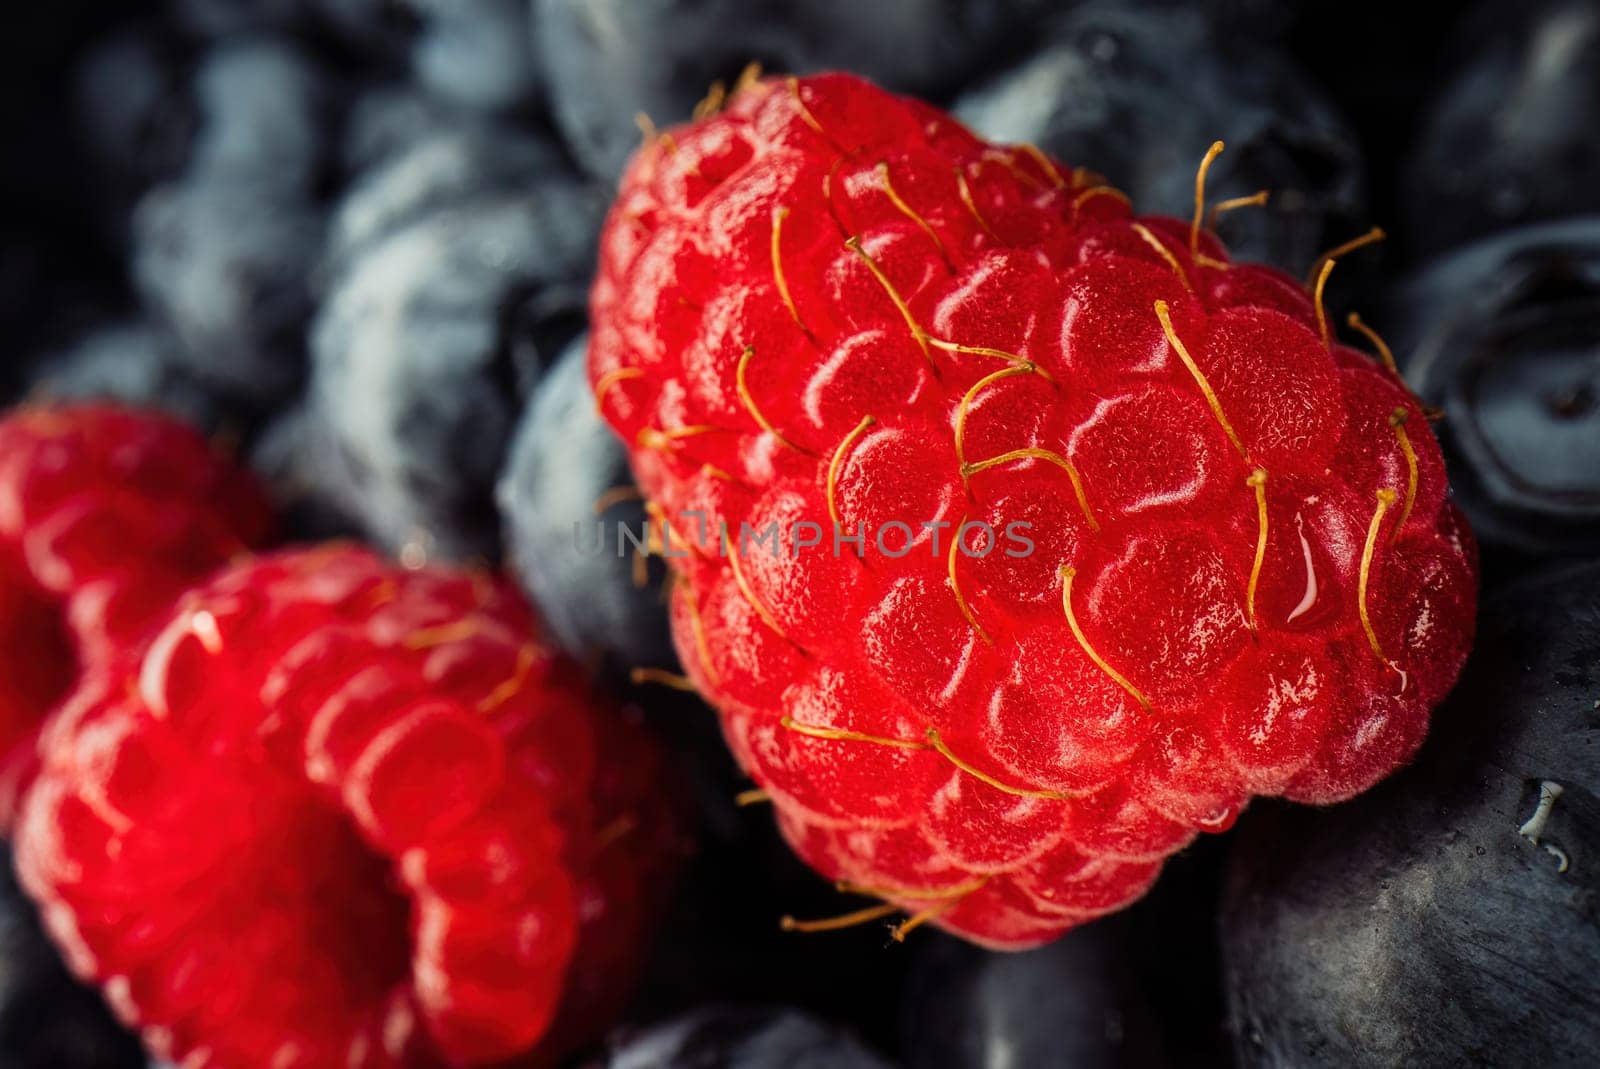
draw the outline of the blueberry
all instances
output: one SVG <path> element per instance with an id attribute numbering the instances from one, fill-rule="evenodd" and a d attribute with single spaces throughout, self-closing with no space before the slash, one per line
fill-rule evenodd
<path id="1" fill-rule="evenodd" d="M 985 137 L 1000 141 L 1032 143 L 1074 165 L 1089 167 L 1129 194 L 1139 211 L 1188 217 L 1192 209 L 1194 172 L 1211 142 L 1221 138 L 1228 147 L 1210 171 L 1208 187 L 1211 203 L 1268 189 L 1272 199 L 1266 207 L 1244 207 L 1221 217 L 1218 230 L 1237 255 L 1302 272 L 1323 250 L 1364 225 L 1364 163 L 1353 132 L 1309 80 L 1274 48 L 1215 29 L 1200 12 L 1187 8 L 1098 4 L 1075 7 L 1055 23 L 1045 45 L 1029 58 L 959 98 L 954 113 Z"/>
<path id="2" fill-rule="evenodd" d="M 311 542 L 360 537 L 362 531 L 349 509 L 362 490 L 352 460 L 343 453 L 326 423 L 311 417 L 305 404 L 295 404 L 276 414 L 258 433 L 250 446 L 249 465 L 268 488 L 282 533 L 290 540 Z"/>
<path id="3" fill-rule="evenodd" d="M 978 66 L 993 61 L 993 52 L 1009 40 L 1019 40 L 1018 27 L 1044 5 L 1038 0 L 826 0 L 802 4 L 771 0 L 545 0 L 535 6 L 535 34 L 548 75 L 553 114 L 577 157 L 597 176 L 614 181 L 639 139 L 634 117 L 642 111 L 661 124 L 686 120 L 714 80 L 730 82 L 753 60 L 775 72 L 803 73 L 830 68 L 854 70 L 895 89 L 931 92 L 953 87 Z"/>
<path id="4" fill-rule="evenodd" d="M 780 835 L 770 806 L 740 805 L 736 797 L 751 786 L 728 751 L 717 716 L 693 696 L 653 685 L 632 694 L 653 731 L 671 747 L 675 762 L 693 788 L 698 816 L 698 851 L 682 875 L 670 913 L 659 928 L 646 977 L 634 1000 L 635 1020 L 647 1022 L 706 1005 L 789 1005 L 832 1021 L 848 1021 L 872 1045 L 892 1050 L 910 957 L 888 935 L 900 917 L 808 935 L 781 929 L 780 917 L 831 918 L 875 903 L 840 893 L 799 859 Z"/>
<path id="5" fill-rule="evenodd" d="M 994 953 L 933 932 L 917 935 L 901 1013 L 901 1032 L 907 1069 L 1010 1069 L 1014 1066 L 1129 1067 L 1221 1067 L 1229 1065 L 1215 920 L 1226 854 L 1223 840 L 1207 836 L 1167 862 L 1152 891 L 1126 911 L 1076 928 L 1044 947 L 1021 953 Z"/>
<path id="6" fill-rule="evenodd" d="M 1589 0 L 1537 0 L 1508 20 L 1503 4 L 1479 4 L 1454 53 L 1460 59 L 1425 114 L 1404 184 L 1408 237 L 1419 252 L 1435 251 L 1520 223 L 1600 211 L 1600 148 L 1594 136 L 1594 117 L 1600 109 L 1600 8 Z"/>
<path id="7" fill-rule="evenodd" d="M 534 52 L 528 0 L 405 0 L 422 18 L 424 28 L 412 48 L 412 66 L 419 83 L 440 99 L 462 108 L 501 113 L 525 104 L 538 94 L 541 79 Z"/>
<path id="8" fill-rule="evenodd" d="M 148 29 L 108 41 L 80 68 L 78 79 L 78 110 L 92 159 L 104 170 L 113 232 L 127 231 L 129 274 L 154 325 L 176 342 L 180 365 L 212 393 L 271 409 L 294 390 L 304 376 L 304 330 L 311 311 L 310 273 L 320 252 L 323 222 L 314 201 L 329 168 L 329 141 L 338 99 L 317 67 L 287 38 L 257 35 L 228 38 L 193 60 L 171 34 Z"/>
<path id="9" fill-rule="evenodd" d="M 321 172 L 328 141 L 328 118 L 335 103 L 317 67 L 292 45 L 274 37 L 252 37 L 223 44 L 205 56 L 194 73 L 194 95 L 199 116 L 188 172 L 198 178 L 262 186 L 273 190 L 305 194 L 312 190 Z"/>
<path id="10" fill-rule="evenodd" d="M 10 852 L 0 846 L 0 1064 L 9 1069 L 142 1069 L 147 1062 L 137 1040 L 119 1027 L 98 992 L 80 985 L 68 973 L 57 953 L 40 928 L 35 909 L 22 894 L 12 874 Z"/>
<path id="11" fill-rule="evenodd" d="M 172 341 L 146 321 L 132 320 L 101 326 L 80 338 L 64 351 L 45 357 L 37 363 L 30 391 L 35 398 L 50 400 L 113 400 L 143 407 L 158 408 L 209 432 L 219 430 L 229 421 L 226 408 L 193 378 Z"/>
<path id="12" fill-rule="evenodd" d="M 569 651 L 583 658 L 599 652 L 626 666 L 671 664 L 673 659 L 658 561 L 636 576 L 634 554 L 622 540 L 621 528 L 642 536 L 647 518 L 638 495 L 627 493 L 632 483 L 625 450 L 596 412 L 586 372 L 586 334 L 570 344 L 538 386 L 520 422 L 497 493 L 511 564 L 555 636 Z"/>
<path id="13" fill-rule="evenodd" d="M 1479 616 L 1484 631 L 1456 693 L 1436 712 L 1433 732 L 1414 765 L 1352 803 L 1324 811 L 1264 805 L 1243 820 L 1221 920 L 1237 1053 L 1243 1066 L 1456 1065 L 1584 1065 L 1600 1050 L 1600 931 L 1594 919 L 1600 878 L 1600 564 L 1587 563 L 1542 571 L 1491 592 Z"/>
<path id="14" fill-rule="evenodd" d="M 492 491 L 526 389 L 535 372 L 578 329 L 600 210 L 597 198 L 574 180 L 550 174 L 520 191 L 475 192 L 459 198 L 423 185 L 374 180 L 351 195 L 374 195 L 368 216 L 384 225 L 353 226 L 354 200 L 341 207 L 344 233 L 360 232 L 366 239 L 335 264 L 334 278 L 312 332 L 313 367 L 308 399 L 310 418 L 325 424 L 342 466 L 354 474 L 356 492 L 345 502 L 369 536 L 388 549 L 453 558 L 495 555 L 498 539 Z M 461 175 L 423 168 L 416 172 L 453 182 Z M 407 158 L 390 165 L 409 175 Z"/>
<path id="15" fill-rule="evenodd" d="M 304 375 L 304 330 L 312 304 L 308 279 L 323 240 L 320 214 L 311 201 L 324 175 L 334 99 L 314 65 L 287 39 L 268 36 L 229 38 L 193 63 L 170 35 L 148 29 L 112 39 L 86 61 L 78 76 L 79 112 L 92 158 L 105 170 L 114 231 L 124 228 L 119 216 L 134 202 L 128 236 L 133 283 L 156 327 L 176 342 L 176 365 L 208 391 L 251 407 L 271 408 L 293 391 Z"/>
<path id="16" fill-rule="evenodd" d="M 379 82 L 356 94 L 349 109 L 340 145 L 340 164 L 345 173 L 356 175 L 385 164 L 418 142 L 460 128 L 460 117 L 431 97 L 419 91 L 408 82 Z"/>
<path id="17" fill-rule="evenodd" d="M 1005 1069 L 1012 1066 L 1070 1065 L 1073 1069 L 1162 1064 L 1154 1048 L 1154 1030 L 1126 946 L 1129 935 L 1125 921 L 1116 918 L 1074 930 L 1049 946 L 1023 953 L 992 953 L 945 936 L 930 936 L 917 948 L 903 1018 L 908 1069 Z"/>
<path id="18" fill-rule="evenodd" d="M 435 125 L 421 114 L 405 115 L 403 100 L 393 99 L 381 114 L 373 109 L 362 114 L 364 128 L 351 133 L 363 142 L 357 152 L 378 162 L 347 189 L 331 222 L 327 258 L 336 270 L 368 244 L 381 239 L 410 222 L 475 195 L 539 186 L 544 175 L 561 173 L 559 152 L 544 142 L 511 130 L 456 123 L 453 128 Z M 564 246 L 588 239 L 589 213 L 578 217 L 579 230 L 561 237 Z M 387 148 L 385 143 L 396 143 L 403 132 L 413 137 L 403 150 Z M 386 129 L 394 123 L 400 130 Z"/>
<path id="19" fill-rule="evenodd" d="M 278 196 L 308 197 L 323 179 L 339 100 L 316 65 L 286 37 L 261 34 L 228 39 L 196 57 L 172 33 L 144 26 L 110 38 L 91 52 L 77 71 L 76 108 L 87 154 L 108 184 L 112 211 L 122 211 L 147 189 L 185 176 L 191 180 L 247 186 Z"/>
<path id="20" fill-rule="evenodd" d="M 888 1069 L 888 1064 L 845 1032 L 794 1009 L 718 1007 L 698 1010 L 615 1041 L 603 1069 Z"/>
<path id="21" fill-rule="evenodd" d="M 138 291 L 154 319 L 177 340 L 187 368 L 216 391 L 270 408 L 291 394 L 304 375 L 304 330 L 311 311 L 310 274 L 319 254 L 323 228 L 320 214 L 303 202 L 227 183 L 190 180 L 157 188 L 142 200 L 135 215 L 133 274 Z"/>
<path id="22" fill-rule="evenodd" d="M 1446 418 L 1436 427 L 1451 465 L 1453 490 L 1483 542 L 1540 552 L 1600 553 L 1600 215 L 1518 229 L 1468 245 L 1427 265 L 1398 292 L 1387 326 L 1409 381 L 1426 402 L 1442 409 Z"/>

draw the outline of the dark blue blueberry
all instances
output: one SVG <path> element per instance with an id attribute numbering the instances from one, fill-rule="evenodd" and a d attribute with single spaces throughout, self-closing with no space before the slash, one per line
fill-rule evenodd
<path id="1" fill-rule="evenodd" d="M 35 909 L 22 894 L 12 874 L 10 852 L 0 846 L 0 1064 L 7 1069 L 143 1069 L 147 1062 L 137 1040 L 118 1026 L 98 992 L 80 985 L 69 975 L 54 947 L 40 928 Z"/>
<path id="2" fill-rule="evenodd" d="M 1265 805 L 1243 818 L 1221 919 L 1236 1050 L 1243 1066 L 1474 1065 L 1574 1066 L 1590 1064 L 1600 1046 L 1600 929 L 1595 913 L 1600 882 L 1600 563 L 1551 569 L 1497 590 L 1484 602 L 1477 650 L 1454 694 L 1435 714 L 1433 732 L 1414 765 L 1360 798 L 1327 810 Z"/>
<path id="3" fill-rule="evenodd" d="M 1077 929 L 1041 949 L 1020 953 L 993 953 L 942 935 L 926 937 L 916 949 L 902 1019 L 907 1069 L 1007 1069 L 1014 1066 L 1065 1066 L 1081 1069 L 1161 1065 L 1148 1005 L 1138 987 L 1126 920 L 1116 918 Z"/>
<path id="4" fill-rule="evenodd" d="M 139 406 L 161 409 L 205 431 L 219 431 L 232 422 L 225 407 L 193 377 L 173 342 L 148 322 L 132 320 L 99 327 L 76 340 L 69 348 L 36 361 L 29 396 L 44 400 L 111 400 Z"/>
<path id="5" fill-rule="evenodd" d="M 698 1010 L 614 1041 L 603 1069 L 888 1069 L 890 1065 L 847 1033 L 797 1010 L 720 1007 Z"/>
<path id="6" fill-rule="evenodd" d="M 301 201 L 236 184 L 216 181 L 185 181 L 156 188 L 141 201 L 134 219 L 134 259 L 131 267 L 138 292 L 152 317 L 177 343 L 185 364 L 194 376 L 218 392 L 269 409 L 286 399 L 304 378 L 304 333 L 312 308 L 310 277 L 321 250 L 323 228 L 321 214 Z"/>
<path id="7" fill-rule="evenodd" d="M 1429 264 L 1396 294 L 1387 326 L 1408 380 L 1427 403 L 1443 410 L 1445 419 L 1436 428 L 1450 464 L 1454 492 L 1483 542 L 1531 551 L 1600 554 L 1600 215 L 1520 228 L 1470 244 Z"/>
<path id="8" fill-rule="evenodd" d="M 1226 854 L 1224 841 L 1208 836 L 1167 861 L 1152 891 L 1125 911 L 1076 928 L 1044 947 L 1020 953 L 994 953 L 934 932 L 917 934 L 911 948 L 912 963 L 900 1015 L 900 1032 L 907 1069 L 1010 1069 L 1015 1066 L 1141 1069 L 1224 1067 L 1230 1066 L 1216 916 Z"/>
<path id="9" fill-rule="evenodd" d="M 77 71 L 76 109 L 86 155 L 98 171 L 110 211 L 123 212 L 146 190 L 177 179 L 238 185 L 279 197 L 306 198 L 316 193 L 327 172 L 332 129 L 337 123 L 339 99 L 321 70 L 288 38 L 264 34 L 227 39 L 195 57 L 186 43 L 159 28 L 145 26 L 111 37 L 89 54 Z"/>
<path id="10" fill-rule="evenodd" d="M 188 168 L 190 177 L 244 184 L 287 193 L 311 193 L 319 177 L 329 145 L 329 125 L 335 102 L 319 70 L 300 50 L 279 37 L 252 37 L 223 43 L 202 58 L 193 76 L 193 91 L 198 120 Z"/>
<path id="11" fill-rule="evenodd" d="M 372 539 L 392 551 L 452 558 L 495 555 L 499 537 L 492 491 L 526 390 L 539 370 L 580 327 L 601 203 L 591 190 L 558 172 L 522 182 L 518 165 L 496 164 L 504 188 L 481 188 L 495 170 L 483 164 L 468 141 L 421 143 L 354 187 L 339 211 L 336 229 L 345 245 L 330 260 L 331 283 L 313 329 L 308 418 L 323 425 L 356 489 L 342 503 Z"/>
<path id="12" fill-rule="evenodd" d="M 170 32 L 147 26 L 107 40 L 77 70 L 77 109 L 89 159 L 104 177 L 103 206 L 112 232 L 129 246 L 127 272 L 152 322 L 176 344 L 180 364 L 212 393 L 270 410 L 292 393 L 304 377 L 304 333 L 312 305 L 310 277 L 322 244 L 322 219 L 316 200 L 331 168 L 332 127 L 337 123 L 339 97 L 304 51 L 285 37 L 257 34 L 225 38 L 196 57 Z"/>
<path id="13" fill-rule="evenodd" d="M 647 973 L 634 1002 L 635 1021 L 655 1020 L 707 1005 L 788 1005 L 831 1021 L 849 1022 L 869 1043 L 893 1050 L 910 956 L 889 937 L 898 917 L 814 935 L 782 930 L 780 917 L 823 918 L 838 916 L 873 903 L 840 892 L 799 859 L 779 834 L 770 805 L 739 805 L 738 797 L 752 785 L 733 763 L 716 714 L 694 696 L 653 685 L 630 694 L 691 785 L 698 814 L 698 851 L 683 872 L 670 912 L 659 929 Z"/>
<path id="14" fill-rule="evenodd" d="M 330 428 L 322 421 L 311 417 L 304 404 L 296 404 L 277 414 L 255 437 L 249 453 L 250 466 L 266 485 L 286 539 L 308 542 L 360 537 L 362 533 L 351 510 L 361 491 L 355 464 L 339 448 Z"/>
<path id="15" fill-rule="evenodd" d="M 192 31 L 220 38 L 272 29 L 286 29 L 331 38 L 374 66 L 388 68 L 407 65 L 418 84 L 446 104 L 476 112 L 505 112 L 522 108 L 538 99 L 541 79 L 530 29 L 529 0 L 227 0 L 178 0 L 181 18 Z"/>
<path id="16" fill-rule="evenodd" d="M 1032 143 L 1076 166 L 1089 167 L 1129 194 L 1138 210 L 1187 217 L 1192 211 L 1194 174 L 1209 145 L 1220 138 L 1228 147 L 1211 169 L 1208 186 L 1211 203 L 1270 190 L 1269 206 L 1242 208 L 1220 217 L 1219 232 L 1237 255 L 1302 272 L 1323 250 L 1364 227 L 1364 164 L 1354 134 L 1314 85 L 1278 51 L 1243 36 L 1223 33 L 1192 8 L 1098 3 L 1072 9 L 1054 23 L 1045 45 L 1023 62 L 960 97 L 955 114 L 985 137 L 1000 141 Z"/>
<path id="17" fill-rule="evenodd" d="M 673 664 L 659 561 L 636 573 L 635 555 L 620 533 L 622 527 L 642 537 L 647 519 L 639 496 L 627 493 L 632 483 L 625 449 L 596 412 L 586 373 L 586 334 L 575 340 L 540 382 L 520 422 L 497 492 L 510 563 L 554 634 L 569 651 L 585 659 L 598 653 L 623 666 Z"/>
<path id="18" fill-rule="evenodd" d="M 552 197 L 572 197 L 577 187 L 564 178 L 559 152 L 544 141 L 502 128 L 439 122 L 423 110 L 406 106 L 415 100 L 396 96 L 375 100 L 355 117 L 361 125 L 348 132 L 358 143 L 354 153 L 376 163 L 349 186 L 331 220 L 327 256 L 331 271 L 338 272 L 365 248 L 427 215 L 477 196 L 541 188 L 552 175 Z M 573 230 L 559 234 L 561 249 L 568 250 L 580 242 L 592 240 L 593 208 L 573 218 Z"/>
<path id="19" fill-rule="evenodd" d="M 408 82 L 379 82 L 356 94 L 349 108 L 340 146 L 340 163 L 346 174 L 357 175 L 382 165 L 422 140 L 460 129 L 462 125 L 460 116 Z"/>
<path id="20" fill-rule="evenodd" d="M 1453 51 L 1458 60 L 1425 115 L 1405 181 L 1406 232 L 1417 252 L 1431 252 L 1520 223 L 1600 211 L 1600 146 L 1594 125 L 1600 110 L 1600 8 L 1590 0 L 1538 0 L 1520 6 L 1512 19 L 1503 3 L 1480 3 Z"/>
<path id="21" fill-rule="evenodd" d="M 980 66 L 993 62 L 996 50 L 1025 40 L 1018 28 L 1045 5 L 1038 0 L 820 0 L 801 4 L 782 0 L 546 0 L 536 5 L 534 30 L 548 76 L 553 115 L 579 160 L 597 176 L 614 181 L 639 139 L 634 117 L 643 111 L 660 125 L 685 120 L 715 80 L 731 82 L 750 61 L 761 61 L 769 71 L 800 73 L 833 68 L 856 71 L 894 89 L 933 92 L 952 88 Z"/>
<path id="22" fill-rule="evenodd" d="M 440 99 L 458 107 L 485 112 L 504 112 L 520 107 L 537 96 L 541 81 L 530 25 L 529 0 L 404 0 L 422 20 L 422 29 L 412 47 L 411 64 L 417 83 Z"/>

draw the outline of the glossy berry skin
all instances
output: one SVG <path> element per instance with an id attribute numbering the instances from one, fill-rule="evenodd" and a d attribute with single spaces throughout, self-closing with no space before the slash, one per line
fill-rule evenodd
<path id="1" fill-rule="evenodd" d="M 665 879 L 674 834 L 653 749 L 595 705 L 574 668 L 540 644 L 524 604 L 507 585 L 473 573 L 403 570 L 355 546 L 337 544 L 257 558 L 228 570 L 184 598 L 145 654 L 98 674 L 79 688 L 43 743 L 44 769 L 26 797 L 17 829 L 18 871 L 76 972 L 97 982 L 154 1051 L 190 1066 L 245 1066 L 546 1064 L 605 1025 L 630 980 Z"/>
<path id="2" fill-rule="evenodd" d="M 547 74 L 552 117 L 580 164 L 609 185 L 616 181 L 637 143 L 635 117 L 642 112 L 663 125 L 687 118 L 715 80 L 729 84 L 752 60 L 785 72 L 837 68 L 860 71 L 888 85 L 924 92 L 950 92 L 1027 36 L 1045 7 L 1036 0 L 881 0 L 868 4 L 837 0 L 790 3 L 783 0 L 700 0 L 691 10 L 678 0 L 544 0 L 532 6 L 533 32 Z"/>
<path id="3" fill-rule="evenodd" d="M 1467 1065 L 1583 1065 L 1600 1043 L 1600 927 L 1594 923 L 1594 903 L 1600 892 L 1600 827 L 1595 820 L 1600 781 L 1600 739 L 1595 730 L 1600 682 L 1600 561 L 1542 567 L 1485 589 L 1483 639 L 1442 713 L 1456 726 L 1431 738 L 1412 766 L 1349 806 L 1324 814 L 1266 805 L 1247 818 L 1236 839 L 1219 918 L 1235 1065 L 1252 1069 L 1370 1064 L 1440 1067 Z"/>
<path id="4" fill-rule="evenodd" d="M 1133 913 L 1071 933 L 1046 947 L 1026 954 L 996 954 L 950 939 L 930 939 L 917 948 L 902 1020 L 909 1069 L 1002 1069 L 1007 1065 L 1064 1065 L 1110 1069 L 1119 1066 L 1160 1066 L 1159 1032 L 1129 959 L 1137 934 L 1127 922 Z"/>
<path id="5" fill-rule="evenodd" d="M 583 283 L 589 273 L 600 204 L 574 177 L 552 169 L 553 150 L 534 139 L 456 131 L 427 138 L 376 167 L 350 189 L 337 214 L 330 254 L 331 282 L 310 334 L 312 369 L 307 394 L 308 417 L 332 443 L 332 451 L 310 456 L 305 478 L 315 493 L 348 511 L 371 540 L 392 552 L 441 560 L 492 559 L 499 549 L 491 494 L 522 404 L 522 389 L 581 326 Z"/>
<path id="6" fill-rule="evenodd" d="M 1209 190 L 1216 201 L 1270 190 L 1268 204 L 1226 213 L 1217 222 L 1233 253 L 1300 272 L 1324 249 L 1364 228 L 1366 172 L 1357 135 L 1311 80 L 1276 47 L 1240 30 L 1267 22 L 1262 12 L 1218 12 L 1217 5 L 1085 3 L 1053 19 L 1047 40 L 1017 65 L 982 82 L 953 102 L 954 115 L 986 139 L 1032 142 L 1055 157 L 1090 164 L 1147 211 L 1181 212 L 1192 198 L 1192 163 L 1219 137 L 1229 147 L 1209 173 Z M 1289 5 L 1272 5 L 1284 18 Z"/>
<path id="7" fill-rule="evenodd" d="M 1482 542 L 1535 554 L 1595 554 L 1600 545 L 1600 367 L 1593 355 L 1600 340 L 1600 214 L 1504 230 L 1429 261 L 1401 287 L 1386 325 L 1398 351 L 1406 354 L 1405 373 L 1423 400 L 1451 413 L 1439 436 L 1450 465 L 1455 496 Z"/>
<path id="8" fill-rule="evenodd" d="M 0 813 L 7 825 L 19 790 L 35 766 L 34 740 L 81 674 L 141 644 L 184 589 L 236 555 L 262 543 L 271 527 L 268 505 L 254 478 L 215 451 L 199 434 L 167 416 L 104 404 L 83 404 L 19 408 L 0 421 L 0 661 Z"/>
<path id="9" fill-rule="evenodd" d="M 632 481 L 625 450 L 595 411 L 586 371 L 587 335 L 571 342 L 539 382 L 516 431 L 495 492 L 512 569 L 562 646 L 582 661 L 596 655 L 617 666 L 672 665 L 673 654 L 661 586 L 666 570 L 655 564 L 641 576 L 634 552 L 617 544 L 618 524 L 638 533 L 648 521 L 638 497 L 628 491 Z"/>
<path id="10" fill-rule="evenodd" d="M 774 802 L 784 835 L 815 869 L 990 947 L 1025 948 L 1136 899 L 1198 830 L 1222 831 L 1255 793 L 1326 804 L 1359 793 L 1410 757 L 1470 645 L 1477 574 L 1471 537 L 1446 497 L 1442 461 L 1421 409 L 1395 377 L 1366 355 L 1324 339 L 1316 305 L 1299 284 L 1270 269 L 1232 263 L 1212 236 L 1170 219 L 1132 216 L 1123 196 L 1043 156 L 984 144 L 939 112 L 843 75 L 761 82 L 738 95 L 724 113 L 649 144 L 630 165 L 606 229 L 592 303 L 590 373 L 602 411 L 629 446 L 642 489 L 674 527 L 674 637 L 691 678 L 719 709 L 733 753 Z M 789 548 L 837 519 L 846 535 L 865 526 L 865 546 Z M 737 547 L 743 523 L 756 535 L 777 522 L 783 544 Z M 696 511 L 730 539 L 696 541 Z M 1001 532 L 1025 522 L 1029 549 Z"/>
<path id="11" fill-rule="evenodd" d="M 1521 226 L 1600 211 L 1594 188 L 1600 179 L 1600 152 L 1591 134 L 1590 118 L 1600 103 L 1600 9 L 1582 0 L 1534 0 L 1510 23 L 1503 8 L 1490 2 L 1472 5 L 1445 53 L 1453 59 L 1439 80 L 1441 87 L 1422 114 L 1401 186 L 1409 245 L 1420 254 L 1432 255 Z"/>

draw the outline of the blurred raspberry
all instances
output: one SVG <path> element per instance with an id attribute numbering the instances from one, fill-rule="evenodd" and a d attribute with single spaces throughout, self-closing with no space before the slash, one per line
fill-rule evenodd
<path id="1" fill-rule="evenodd" d="M 144 654 L 97 673 L 77 691 L 42 743 L 44 767 L 24 801 L 17 829 L 18 871 L 76 972 L 96 982 L 155 1052 L 198 1066 L 547 1064 L 607 1026 L 635 972 L 669 876 L 677 834 L 653 747 L 591 696 L 574 668 L 539 645 L 526 607 L 508 586 L 477 573 L 402 570 L 357 547 L 335 544 L 263 557 L 228 570 L 186 597 Z"/>
<path id="2" fill-rule="evenodd" d="M 7 684 L 0 692 L 0 821 L 8 825 L 19 787 L 34 767 L 33 742 L 39 730 L 82 672 L 142 642 L 152 624 L 188 585 L 265 538 L 270 527 L 269 508 L 253 477 L 215 451 L 200 435 L 168 417 L 116 406 L 82 405 L 19 408 L 0 421 L 0 672 Z"/>

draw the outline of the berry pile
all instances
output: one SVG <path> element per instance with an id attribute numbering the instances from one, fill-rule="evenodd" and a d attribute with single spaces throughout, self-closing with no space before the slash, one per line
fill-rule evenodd
<path id="1" fill-rule="evenodd" d="M 1600 552 L 1600 154 L 1592 149 L 1600 14 L 1589 0 L 1424 5 L 1429 35 L 1382 33 L 1392 5 L 1222 0 L 812 0 L 61 0 L 0 41 L 6 144 L 0 261 L 0 1061 L 7 1069 L 252 1069 L 258 1065 L 693 1066 L 1094 1064 L 1585 1063 L 1600 1044 L 1591 920 L 1593 557 Z M 1462 667 L 1482 584 L 1481 651 Z"/>
<path id="2" fill-rule="evenodd" d="M 115 1004 L 159 1053 L 208 1065 L 482 1064 L 523 1054 L 548 1035 L 559 1008 L 563 1034 L 587 1039 L 626 989 L 672 846 L 671 810 L 651 798 L 661 785 L 657 761 L 622 725 L 605 725 L 569 666 L 536 643 L 521 599 L 501 583 L 466 573 L 402 570 L 357 547 L 335 544 L 249 560 L 185 595 L 145 654 L 124 659 L 85 682 L 47 734 L 42 769 L 18 819 L 19 872 L 78 971 L 105 985 Z"/>
<path id="3" fill-rule="evenodd" d="M 1236 264 L 1205 229 L 1199 189 L 1193 223 L 1133 215 L 1121 193 L 1040 153 L 987 145 L 935 110 L 843 74 L 749 84 L 716 116 L 650 140 L 631 165 L 606 228 L 592 304 L 591 376 L 601 409 L 629 446 L 641 486 L 682 541 L 672 611 L 679 650 L 697 687 L 719 708 L 735 756 L 774 800 L 785 837 L 824 875 L 989 946 L 1028 947 L 1137 898 L 1195 832 L 1225 830 L 1253 794 L 1327 804 L 1360 792 L 1410 758 L 1464 661 L 1474 625 L 1476 551 L 1446 491 L 1443 464 L 1424 414 L 1390 367 L 1337 341 L 1320 298 L 1331 258 L 1318 271 L 1316 295 L 1273 269 Z"/>

